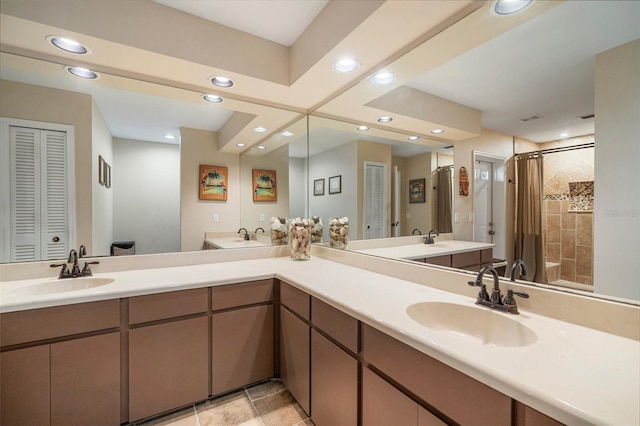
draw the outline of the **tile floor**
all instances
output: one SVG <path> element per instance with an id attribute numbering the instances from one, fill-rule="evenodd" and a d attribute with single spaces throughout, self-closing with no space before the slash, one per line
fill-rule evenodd
<path id="1" fill-rule="evenodd" d="M 137 426 L 275 426 L 313 426 L 312 422 L 300 407 L 280 380 L 274 380 L 243 389 L 234 393 L 211 400 L 204 403 L 196 404 L 184 409 L 150 421 L 136 423 Z"/>

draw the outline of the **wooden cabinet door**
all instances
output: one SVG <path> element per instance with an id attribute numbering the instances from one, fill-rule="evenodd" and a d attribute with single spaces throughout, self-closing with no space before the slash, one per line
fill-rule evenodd
<path id="1" fill-rule="evenodd" d="M 48 425 L 50 421 L 50 345 L 43 345 L 29 348 L 0 353 L 0 424 L 5 426 Z"/>
<path id="2" fill-rule="evenodd" d="M 313 329 L 311 335 L 311 419 L 316 426 L 332 426 L 357 425 L 358 389 L 358 361 Z"/>
<path id="3" fill-rule="evenodd" d="M 236 389 L 255 382 L 273 377 L 274 373 L 274 319 L 273 305 L 260 306 L 212 314 L 212 391 L 214 395 L 230 390 Z"/>
<path id="4" fill-rule="evenodd" d="M 133 329 L 129 330 L 129 422 L 208 398 L 209 378 L 209 326 L 207 316 L 193 318 Z"/>
<path id="5" fill-rule="evenodd" d="M 96 425 L 120 425 L 120 333 L 112 333 L 51 344 L 51 425 L 68 425 L 73 424 Z"/>
<path id="6" fill-rule="evenodd" d="M 376 374 L 367 368 L 363 368 L 363 385 L 362 392 L 363 410 L 362 414 L 364 426 L 386 426 L 390 425 L 403 426 L 418 426 L 418 404 L 412 400 Z"/>
<path id="7" fill-rule="evenodd" d="M 284 307 L 280 307 L 280 362 L 281 376 L 282 380 L 298 403 L 308 415 L 310 411 L 310 327 Z"/>

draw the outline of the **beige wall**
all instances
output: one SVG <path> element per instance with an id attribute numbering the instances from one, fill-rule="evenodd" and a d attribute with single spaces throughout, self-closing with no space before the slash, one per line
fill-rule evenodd
<path id="1" fill-rule="evenodd" d="M 640 191 L 638 187 L 640 179 L 640 39 L 596 55 L 595 77 L 595 169 L 597 176 L 595 183 L 594 228 L 594 289 L 597 293 L 640 300 L 640 286 L 637 278 L 640 274 L 640 259 L 637 239 L 640 234 Z"/>
<path id="2" fill-rule="evenodd" d="M 101 155 L 105 162 L 111 166 L 112 175 L 118 169 L 114 169 L 113 152 L 113 140 L 108 128 L 95 102 L 92 99 L 92 149 L 93 155 L 91 156 L 92 174 L 92 229 L 93 249 L 89 254 L 96 256 L 110 255 L 110 246 L 113 241 L 113 198 L 114 190 L 113 185 L 109 188 L 99 183 L 98 176 L 99 165 L 98 164 L 98 156 Z"/>
<path id="3" fill-rule="evenodd" d="M 271 217 L 289 217 L 289 180 L 288 147 L 286 145 L 266 155 L 260 156 L 243 155 L 240 159 L 240 193 L 242 197 L 241 202 L 241 226 L 246 228 L 251 233 L 261 226 L 268 235 Z M 277 202 L 253 202 L 253 180 L 252 173 L 253 169 L 276 170 L 276 176 Z M 265 217 L 264 221 L 260 221 L 261 213 Z M 299 182 L 304 188 L 305 182 Z"/>
<path id="4" fill-rule="evenodd" d="M 436 157 L 430 153 L 423 154 L 410 157 L 405 160 L 405 168 L 401 170 L 402 174 L 401 179 L 401 193 L 403 201 L 402 207 L 404 223 L 403 231 L 402 235 L 410 235 L 413 229 L 417 228 L 422 234 L 426 234 L 431 229 L 432 219 L 432 207 L 433 202 L 432 193 L 429 189 L 432 188 L 432 158 Z M 409 192 L 409 181 L 416 179 L 421 179 L 425 177 L 425 203 L 410 203 L 408 194 Z"/>
<path id="5" fill-rule="evenodd" d="M 93 172 L 92 149 L 92 103 L 90 95 L 14 82 L 4 80 L 0 80 L 0 116 L 12 118 L 66 124 L 74 126 L 75 186 L 76 218 L 76 243 L 85 245 L 89 253 L 93 253 L 92 220 L 92 184 L 94 176 Z"/>
<path id="6" fill-rule="evenodd" d="M 213 132 L 186 128 L 181 128 L 181 204 L 181 251 L 202 250 L 205 232 L 221 232 L 236 231 L 241 227 L 240 220 L 240 196 L 239 155 L 220 153 L 217 148 L 217 133 Z M 224 166 L 228 168 L 228 196 L 227 201 L 221 201 L 199 200 L 199 165 L 207 165 Z M 213 219 L 214 213 L 219 215 L 219 222 L 214 224 Z"/>

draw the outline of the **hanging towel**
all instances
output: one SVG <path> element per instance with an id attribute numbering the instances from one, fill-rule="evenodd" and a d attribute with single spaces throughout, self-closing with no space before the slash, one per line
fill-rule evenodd
<path id="1" fill-rule="evenodd" d="M 468 196 L 469 194 L 469 180 L 467 171 L 465 167 L 461 167 L 459 171 L 459 194 L 462 196 Z"/>

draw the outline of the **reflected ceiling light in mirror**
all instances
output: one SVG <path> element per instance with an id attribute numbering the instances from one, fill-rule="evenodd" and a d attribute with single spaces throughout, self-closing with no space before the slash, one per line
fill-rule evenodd
<path id="1" fill-rule="evenodd" d="M 222 76 L 215 76 L 211 78 L 211 83 L 218 87 L 227 88 L 232 87 L 234 84 L 233 80 L 229 78 Z"/>
<path id="2" fill-rule="evenodd" d="M 244 143 L 237 143 L 236 146 L 239 147 L 244 147 L 247 145 Z"/>
<path id="3" fill-rule="evenodd" d="M 374 74 L 371 78 L 372 82 L 377 85 L 387 85 L 393 83 L 396 79 L 396 75 L 393 73 L 385 71 L 384 71 Z"/>
<path id="4" fill-rule="evenodd" d="M 566 132 L 564 132 L 560 134 L 560 138 L 566 138 L 568 137 L 568 133 Z"/>
<path id="5" fill-rule="evenodd" d="M 255 148 L 261 150 L 266 150 L 267 148 L 266 146 L 260 145 Z"/>
<path id="6" fill-rule="evenodd" d="M 176 138 L 176 136 L 171 134 L 166 134 L 164 137 L 167 139 L 171 140 L 175 140 Z"/>
<path id="7" fill-rule="evenodd" d="M 361 125 L 356 127 L 356 130 L 361 131 L 365 131 L 369 130 L 369 127 L 365 125 Z"/>
<path id="8" fill-rule="evenodd" d="M 52 45 L 64 51 L 76 54 L 86 54 L 90 52 L 85 46 L 78 42 L 72 39 L 66 37 L 58 36 L 48 36 L 47 39 Z"/>
<path id="9" fill-rule="evenodd" d="M 411 141 L 419 140 L 421 138 L 418 136 L 409 136 L 407 139 Z"/>
<path id="10" fill-rule="evenodd" d="M 333 68 L 335 72 L 342 73 L 347 73 L 355 71 L 361 65 L 356 59 L 350 58 L 343 58 L 333 63 Z"/>
<path id="11" fill-rule="evenodd" d="M 393 121 L 393 118 L 388 116 L 384 116 L 377 119 L 377 121 L 381 123 L 387 123 Z"/>
<path id="12" fill-rule="evenodd" d="M 442 129 L 435 129 L 431 131 L 430 132 L 430 133 L 435 134 L 440 134 L 446 132 Z"/>
<path id="13" fill-rule="evenodd" d="M 68 66 L 66 66 L 65 69 L 72 74 L 78 77 L 88 79 L 96 79 L 98 78 L 98 74 L 88 69 L 80 67 Z"/>
<path id="14" fill-rule="evenodd" d="M 268 130 L 267 128 L 262 126 L 258 126 L 258 127 L 253 128 L 253 131 L 260 133 L 263 133 L 267 131 Z"/>
<path id="15" fill-rule="evenodd" d="M 202 96 L 205 101 L 213 103 L 219 103 L 223 102 L 223 98 L 219 96 L 211 94 L 206 94 Z"/>
<path id="16" fill-rule="evenodd" d="M 294 133 L 290 131 L 285 131 L 281 132 L 281 135 L 284 136 L 289 137 L 294 135 Z"/>
<path id="17" fill-rule="evenodd" d="M 522 10 L 528 6 L 533 0 L 497 0 L 494 6 L 494 10 L 496 14 L 503 15 L 510 15 L 518 12 Z"/>

